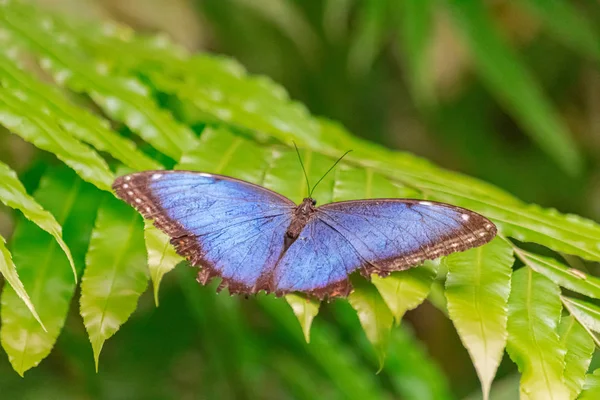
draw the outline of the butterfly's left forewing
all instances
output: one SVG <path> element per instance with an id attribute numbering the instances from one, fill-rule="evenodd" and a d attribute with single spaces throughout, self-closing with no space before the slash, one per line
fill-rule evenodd
<path id="1" fill-rule="evenodd" d="M 253 293 L 261 289 L 268 289 L 268 279 L 260 279 L 270 274 L 283 250 L 285 232 L 290 223 L 294 203 L 282 196 L 262 187 L 228 177 L 189 171 L 148 171 L 119 177 L 113 186 L 118 196 L 133 205 L 145 218 L 153 220 L 155 225 L 169 235 L 178 253 L 186 258 L 194 265 L 203 266 L 198 278 L 204 283 L 213 276 L 221 276 L 231 292 Z"/>

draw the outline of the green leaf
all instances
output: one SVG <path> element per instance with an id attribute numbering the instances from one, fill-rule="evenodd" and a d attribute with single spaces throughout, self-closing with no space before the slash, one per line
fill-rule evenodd
<path id="1" fill-rule="evenodd" d="M 522 374 L 520 392 L 523 398 L 545 400 L 549 399 L 560 400 L 569 398 L 569 389 L 564 382 L 563 375 L 566 349 L 562 346 L 557 333 L 557 329 L 561 314 L 560 290 L 558 286 L 548 279 L 529 268 L 525 267 L 513 272 L 511 293 L 509 298 L 508 335 L 507 351 L 511 358 L 517 365 Z"/>
<path id="2" fill-rule="evenodd" d="M 85 180 L 95 185 L 100 189 L 109 191 L 113 180 L 113 176 L 106 163 L 96 152 L 73 137 L 64 130 L 51 115 L 44 113 L 43 109 L 32 108 L 27 101 L 27 95 L 20 91 L 13 91 L 0 89 L 0 124 L 4 125 L 7 129 L 39 148 L 55 154 L 59 159 L 72 168 Z"/>
<path id="3" fill-rule="evenodd" d="M 527 252 L 521 249 L 515 248 L 515 252 L 523 262 L 535 271 L 547 277 L 555 283 L 568 289 L 590 297 L 600 299 L 600 279 L 573 268 L 569 268 L 553 258 L 542 256 Z"/>
<path id="4" fill-rule="evenodd" d="M 585 301 L 563 296 L 561 298 L 565 307 L 569 312 L 588 332 L 591 337 L 595 341 L 596 345 L 600 347 L 600 307 Z"/>
<path id="5" fill-rule="evenodd" d="M 32 197 L 28 195 L 25 189 L 19 180 L 15 172 L 11 170 L 8 166 L 0 162 L 0 201 L 9 207 L 20 210 L 24 216 L 36 224 L 41 228 L 53 236 L 67 257 L 76 281 L 77 281 L 77 275 L 71 253 L 68 247 L 65 243 L 62 237 L 62 228 L 52 214 L 42 208 Z"/>
<path id="6" fill-rule="evenodd" d="M 566 316 L 561 319 L 558 332 L 559 332 L 561 345 L 567 350 L 565 357 L 565 369 L 564 374 L 566 383 L 570 390 L 572 400 L 577 398 L 583 387 L 585 380 L 585 376 L 591 361 L 592 356 L 595 349 L 595 345 L 593 340 L 588 333 L 573 316 Z"/>
<path id="7" fill-rule="evenodd" d="M 42 328 L 21 301 L 18 294 L 11 288 L 6 287 L 1 296 L 1 311 L 2 323 L 0 334 L 3 346 L 15 371 L 22 375 L 28 370 L 38 365 L 51 351 L 64 325 L 76 286 L 72 278 L 70 263 L 53 237 L 33 223 L 22 218 L 17 225 L 12 242 L 12 251 L 23 283 L 31 295 L 31 300 L 45 324 L 46 329 Z M 90 235 L 98 202 L 98 190 L 80 179 L 70 170 L 65 167 L 51 170 L 42 178 L 35 196 L 44 207 L 53 212 L 64 228 L 65 240 L 72 249 L 78 271 L 82 271 L 84 255 Z"/>
<path id="8" fill-rule="evenodd" d="M 407 78 L 411 93 L 417 105 L 422 106 L 431 105 L 435 100 L 435 81 L 433 76 L 431 51 L 434 31 L 432 22 L 435 3 L 430 0 L 405 0 L 397 4 L 399 19 L 398 25 L 399 33 L 399 38 L 402 44 L 404 56 L 402 60 L 406 65 Z"/>
<path id="9" fill-rule="evenodd" d="M 419 191 L 401 184 L 392 180 L 368 167 L 355 167 L 344 163 L 340 163 L 334 172 L 333 201 L 340 201 L 360 199 L 383 198 L 422 198 L 423 196 Z"/>
<path id="10" fill-rule="evenodd" d="M 32 110 L 38 110 L 51 115 L 65 132 L 82 141 L 90 144 L 100 151 L 105 151 L 132 169 L 142 170 L 162 169 L 161 165 L 138 150 L 133 142 L 122 137 L 110 128 L 110 122 L 100 118 L 83 108 L 76 106 L 69 101 L 64 94 L 54 87 L 44 84 L 22 69 L 14 58 L 19 58 L 21 54 L 11 51 L 9 54 L 13 59 L 0 55 L 0 81 L 4 88 L 20 93 L 20 99 L 28 105 Z"/>
<path id="11" fill-rule="evenodd" d="M 138 299 L 147 286 L 146 250 L 144 244 L 142 219 L 137 212 L 124 203 L 111 196 L 107 196 L 98 213 L 86 259 L 86 268 L 81 285 L 80 311 L 92 345 L 97 370 L 99 358 L 104 342 L 116 333 L 119 328 L 130 316 L 136 308 Z"/>
<path id="12" fill-rule="evenodd" d="M 22 301 L 33 317 L 38 322 L 42 329 L 46 330 L 46 329 L 39 316 L 22 282 L 19 278 L 16 268 L 12 260 L 11 254 L 5 246 L 6 243 L 4 238 L 0 235 L 0 272 L 12 289 L 18 298 Z M 4 292 L 8 291 L 7 287 Z"/>
<path id="13" fill-rule="evenodd" d="M 139 135 L 158 150 L 175 159 L 179 159 L 182 152 L 191 146 L 195 140 L 194 135 L 190 128 L 177 122 L 170 114 L 159 107 L 151 97 L 148 89 L 136 78 L 114 74 L 110 74 L 110 65 L 102 61 L 83 57 L 83 51 L 78 45 L 78 40 L 63 29 L 56 19 L 38 12 L 38 8 L 22 3 L 11 2 L 10 5 L 0 5 L 0 20 L 4 28 L 16 38 L 15 43 L 34 51 L 39 57 L 41 67 L 53 75 L 56 82 L 76 92 L 89 94 L 105 113 L 115 120 L 127 124 L 130 129 Z M 61 36 L 64 40 L 54 40 Z"/>
<path id="14" fill-rule="evenodd" d="M 264 179 L 265 171 L 269 166 L 269 162 L 273 158 L 271 149 L 260 146 L 253 142 L 236 135 L 226 128 L 215 129 L 206 128 L 203 132 L 198 144 L 184 153 L 176 169 L 188 169 L 233 176 L 254 183 L 261 184 Z"/>
<path id="15" fill-rule="evenodd" d="M 306 296 L 299 294 L 289 294 L 284 297 L 291 307 L 301 326 L 306 342 L 310 343 L 310 331 L 314 317 L 319 313 L 320 302 L 314 299 L 307 298 Z"/>
<path id="16" fill-rule="evenodd" d="M 430 291 L 431 286 L 436 276 L 438 264 L 435 262 L 427 261 L 421 266 L 402 271 L 394 272 L 387 277 L 383 278 L 373 274 L 370 279 L 377 289 L 392 313 L 398 325 L 406 312 L 419 306 L 427 297 Z"/>
<path id="17" fill-rule="evenodd" d="M 446 281 L 446 296 L 449 315 L 457 330 L 463 344 L 468 350 L 480 380 L 484 399 L 489 398 L 490 388 L 503 355 L 507 339 L 508 300 L 510 292 L 511 275 L 514 259 L 512 246 L 500 238 L 496 238 L 486 245 L 460 253 L 450 254 L 444 261 L 448 269 Z"/>
<path id="18" fill-rule="evenodd" d="M 524 65 L 503 40 L 487 10 L 485 4 L 479 1 L 447 0 L 459 27 L 463 30 L 477 69 L 483 81 L 492 93 L 497 97 L 529 136 L 566 171 L 572 174 L 579 173 L 582 167 L 582 158 L 568 130 L 538 86 L 534 78 Z"/>
<path id="19" fill-rule="evenodd" d="M 542 20 L 548 30 L 556 39 L 561 41 L 567 46 L 579 53 L 596 61 L 600 61 L 600 53 L 599 36 L 590 18 L 586 18 L 578 9 L 575 4 L 566 0 L 521 0 L 520 2 Z"/>
<path id="20" fill-rule="evenodd" d="M 379 363 L 380 370 L 383 367 L 386 353 L 394 320 L 392 313 L 375 287 L 361 277 L 356 277 L 352 282 L 354 289 L 348 298 L 348 302 L 356 311 L 360 322 L 367 337 L 374 347 Z"/>
<path id="21" fill-rule="evenodd" d="M 177 254 L 171 244 L 168 236 L 159 230 L 153 225 L 149 221 L 145 221 L 144 235 L 148 260 L 148 266 L 154 290 L 154 297 L 156 306 L 159 306 L 159 289 L 161 281 L 164 275 L 174 269 L 177 264 L 184 260 Z"/>
<path id="22" fill-rule="evenodd" d="M 597 400 L 600 396 L 600 369 L 596 369 L 592 374 L 588 374 L 586 377 L 583 390 L 578 400 Z"/>

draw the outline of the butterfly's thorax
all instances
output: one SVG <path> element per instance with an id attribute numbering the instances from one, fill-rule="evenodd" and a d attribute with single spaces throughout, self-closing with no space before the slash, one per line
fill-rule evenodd
<path id="1" fill-rule="evenodd" d="M 290 224 L 286 232 L 286 248 L 297 239 L 301 232 L 305 226 L 309 221 L 316 210 L 315 206 L 317 202 L 311 198 L 305 198 L 302 203 L 295 208 L 293 212 L 293 216 Z"/>

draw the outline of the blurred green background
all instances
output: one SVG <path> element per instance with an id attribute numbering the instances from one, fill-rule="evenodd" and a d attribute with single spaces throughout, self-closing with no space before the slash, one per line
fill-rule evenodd
<path id="1" fill-rule="evenodd" d="M 448 1 L 262 0 L 38 0 L 41 5 L 80 18 L 116 19 L 143 32 L 163 31 L 190 50 L 227 54 L 237 59 L 253 73 L 267 75 L 282 84 L 313 113 L 338 120 L 357 135 L 392 148 L 413 152 L 438 164 L 491 182 L 527 201 L 600 220 L 600 1 L 469 1 Z M 138 310 L 103 350 L 99 373 L 95 374 L 91 349 L 75 305 L 53 354 L 23 379 L 13 372 L 4 354 L 0 358 L 0 399 L 228 399 L 344 398 L 478 399 L 479 385 L 473 366 L 450 321 L 428 302 L 409 314 L 395 331 L 385 367 L 378 375 L 376 358 L 347 302 L 334 302 L 323 307 L 315 322 L 310 345 L 305 344 L 297 321 L 285 302 L 263 297 L 248 300 L 215 295 L 214 288 L 198 288 L 188 267 L 182 265 L 166 277 L 161 292 L 161 307 L 155 308 L 150 291 L 141 298 Z M 24 183 L 38 179 L 40 152 L 19 138 L 0 131 L 0 158 L 18 170 Z M 518 378 L 514 364 L 508 359 L 501 365 L 492 399 L 513 399 L 518 395 Z M 0 213 L 0 233 L 10 237 L 14 222 L 8 213 Z"/>

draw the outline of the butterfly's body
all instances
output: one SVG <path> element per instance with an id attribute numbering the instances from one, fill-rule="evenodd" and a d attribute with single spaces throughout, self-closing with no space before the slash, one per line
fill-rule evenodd
<path id="1" fill-rule="evenodd" d="M 316 207 L 316 201 L 308 196 L 298 205 L 281 195 L 260 186 L 225 176 L 188 171 L 147 171 L 118 178 L 113 186 L 118 196 L 131 204 L 146 218 L 154 220 L 155 225 L 169 235 L 178 253 L 187 258 L 191 264 L 202 267 L 197 279 L 204 284 L 214 277 L 220 277 L 231 293 L 251 294 L 262 290 L 282 294 L 297 291 L 318 297 L 347 295 L 352 290 L 348 277 L 355 270 L 366 276 L 377 274 L 382 276 L 418 265 L 424 261 L 485 244 L 495 236 L 496 228 L 489 220 L 474 212 L 447 204 L 411 199 L 377 199 L 331 203 Z"/>
<path id="2" fill-rule="evenodd" d="M 285 244 L 284 249 L 286 249 L 297 239 L 304 228 L 316 211 L 315 204 L 316 206 L 316 200 L 309 198 L 304 198 L 301 204 L 294 208 L 293 213 L 293 217 L 289 226 L 286 232 Z"/>

